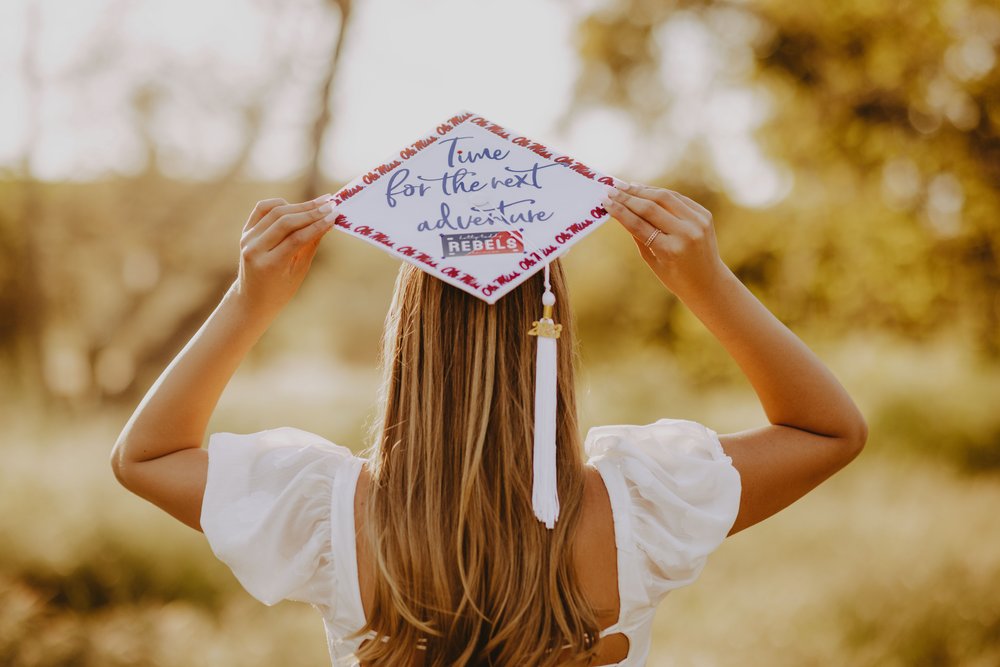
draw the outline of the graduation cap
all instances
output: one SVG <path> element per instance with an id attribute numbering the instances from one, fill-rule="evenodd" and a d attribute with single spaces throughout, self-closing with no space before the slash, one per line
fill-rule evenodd
<path id="1" fill-rule="evenodd" d="M 610 218 L 601 202 L 614 180 L 563 154 L 474 113 L 463 111 L 449 118 L 387 160 L 348 183 L 334 196 L 335 228 L 362 239 L 491 304 L 541 270 L 545 275 L 541 317 L 525 335 L 537 336 L 534 443 L 533 508 L 537 518 L 552 529 L 559 513 L 555 463 L 556 407 L 556 346 L 562 326 L 552 319 L 555 298 L 549 283 L 549 263 Z"/>

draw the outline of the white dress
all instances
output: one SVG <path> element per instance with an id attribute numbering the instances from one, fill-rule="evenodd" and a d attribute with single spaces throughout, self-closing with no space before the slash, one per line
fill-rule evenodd
<path id="1" fill-rule="evenodd" d="M 358 577 L 354 523 L 354 492 L 363 461 L 350 450 L 304 430 L 286 427 L 245 435 L 218 432 L 210 436 L 208 474 L 200 525 L 215 555 L 229 566 L 245 590 L 268 606 L 285 599 L 311 603 L 323 616 L 333 667 L 357 666 L 354 650 L 374 632 L 350 641 L 343 638 L 365 622 Z M 736 519 L 741 493 L 741 480 L 713 430 L 693 421 L 662 419 L 646 426 L 614 425 L 591 428 L 584 442 L 589 464 L 600 472 L 611 500 L 617 550 L 621 610 L 618 622 L 602 631 L 601 636 L 623 632 L 630 641 L 629 655 L 615 666 L 636 667 L 647 664 L 655 608 L 668 592 L 694 582 L 702 570 L 709 554 L 721 544 Z"/>

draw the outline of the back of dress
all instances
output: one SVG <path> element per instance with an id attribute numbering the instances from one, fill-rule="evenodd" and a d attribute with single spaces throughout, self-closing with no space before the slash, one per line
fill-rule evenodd
<path id="1" fill-rule="evenodd" d="M 358 665 L 353 653 L 366 637 L 346 641 L 345 636 L 365 624 L 355 557 L 354 493 L 362 461 L 348 449 L 311 433 L 291 427 L 244 435 L 217 433 L 210 437 L 208 475 L 202 510 L 202 528 L 216 556 L 228 565 L 249 594 L 271 606 L 284 598 L 309 603 L 323 615 L 333 667 Z M 704 568 L 709 554 L 723 542 L 737 516 L 741 492 L 740 477 L 714 431 L 693 421 L 663 419 L 648 425 L 609 425 L 590 429 L 584 442 L 589 464 L 599 470 L 608 492 L 614 516 L 621 610 L 618 622 L 602 631 L 602 636 L 621 633 L 629 639 L 629 656 L 615 665 L 637 666 L 646 664 L 656 606 L 670 591 L 692 583 Z"/>
<path id="2" fill-rule="evenodd" d="M 629 655 L 619 666 L 644 666 L 650 651 L 652 625 L 657 606 L 670 591 L 693 583 L 706 565 L 708 555 L 722 543 L 734 523 L 739 510 L 741 487 L 739 474 L 723 450 L 716 433 L 701 424 L 683 420 L 662 419 L 649 425 L 616 425 L 596 427 L 589 431 L 584 445 L 591 465 L 599 470 L 607 488 L 615 521 L 621 612 L 617 623 L 601 632 L 602 636 L 621 632 L 629 638 Z"/>

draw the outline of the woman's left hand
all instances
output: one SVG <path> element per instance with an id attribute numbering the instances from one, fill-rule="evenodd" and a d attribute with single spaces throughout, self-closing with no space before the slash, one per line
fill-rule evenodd
<path id="1" fill-rule="evenodd" d="M 337 213 L 330 202 L 332 195 L 324 195 L 313 200 L 289 205 L 284 199 L 269 199 L 258 202 L 246 222 L 240 244 L 241 250 L 238 276 L 234 285 L 235 295 L 255 314 L 273 317 L 293 298 L 309 269 L 321 239 L 333 226 Z"/>

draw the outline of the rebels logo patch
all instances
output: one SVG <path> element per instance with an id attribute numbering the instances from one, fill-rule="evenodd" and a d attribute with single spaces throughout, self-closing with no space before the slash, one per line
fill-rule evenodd
<path id="1" fill-rule="evenodd" d="M 454 234 L 441 234 L 444 257 L 492 254 L 523 253 L 524 249 L 523 243 L 520 233 L 513 231 L 496 231 L 494 232 L 477 232 Z"/>

